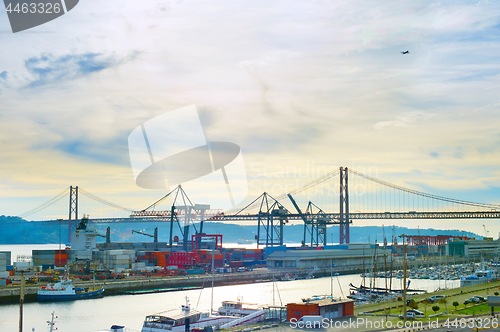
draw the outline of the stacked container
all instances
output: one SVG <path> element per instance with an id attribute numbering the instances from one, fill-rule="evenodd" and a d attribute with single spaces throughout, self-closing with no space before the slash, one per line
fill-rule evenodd
<path id="1" fill-rule="evenodd" d="M 41 266 L 43 270 L 54 269 L 55 266 L 59 267 L 63 267 L 67 264 L 68 258 L 68 254 L 69 250 L 32 250 L 32 254 L 33 264 L 36 266 Z"/>
<path id="2" fill-rule="evenodd" d="M 6 270 L 7 268 L 7 255 L 4 253 L 0 253 L 0 286 L 6 286 L 8 282 L 9 274 L 10 273 Z"/>
<path id="3" fill-rule="evenodd" d="M 6 256 L 6 264 L 7 266 L 12 265 L 11 258 L 11 252 L 9 251 L 0 251 L 0 254 L 5 254 Z"/>
<path id="4" fill-rule="evenodd" d="M 98 258 L 102 263 L 104 268 L 109 269 L 121 269 L 119 268 L 128 269 L 131 267 L 131 263 L 135 261 L 135 250 L 107 250 L 98 252 Z"/>

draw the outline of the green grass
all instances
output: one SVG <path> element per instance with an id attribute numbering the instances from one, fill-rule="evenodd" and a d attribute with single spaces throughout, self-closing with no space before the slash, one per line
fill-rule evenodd
<path id="1" fill-rule="evenodd" d="M 491 311 L 491 307 L 488 306 L 487 303 L 483 303 L 481 304 L 476 306 L 464 308 L 456 311 L 455 313 L 463 315 L 468 315 L 477 314 L 490 313 Z"/>

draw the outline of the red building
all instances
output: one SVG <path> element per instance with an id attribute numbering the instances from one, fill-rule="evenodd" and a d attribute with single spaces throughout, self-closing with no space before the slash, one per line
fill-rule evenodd
<path id="1" fill-rule="evenodd" d="M 292 318 L 299 319 L 303 316 L 314 315 L 318 315 L 323 318 L 332 319 L 353 315 L 354 300 L 335 300 L 330 298 L 324 299 L 314 300 L 303 303 L 291 303 L 287 304 L 287 321 L 291 321 Z"/>

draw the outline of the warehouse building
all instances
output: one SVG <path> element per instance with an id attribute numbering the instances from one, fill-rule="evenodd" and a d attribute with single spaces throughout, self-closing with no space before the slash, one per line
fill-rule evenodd
<path id="1" fill-rule="evenodd" d="M 500 240 L 485 239 L 483 240 L 469 240 L 450 242 L 446 245 L 446 256 L 469 257 L 478 257 L 489 258 L 497 260 L 499 256 L 500 252 Z"/>
<path id="2" fill-rule="evenodd" d="M 384 260 L 389 262 L 391 255 L 391 250 L 389 247 L 385 249 L 377 244 L 346 244 L 344 245 L 335 245 L 315 248 L 293 247 L 279 246 L 281 247 L 268 247 L 265 254 L 268 268 L 271 269 L 294 268 L 304 269 L 317 267 L 318 268 L 329 268 L 333 266 L 344 267 L 350 267 L 354 266 L 361 267 L 363 264 L 370 265 L 375 262 L 375 255 L 377 264 L 384 264 Z"/>

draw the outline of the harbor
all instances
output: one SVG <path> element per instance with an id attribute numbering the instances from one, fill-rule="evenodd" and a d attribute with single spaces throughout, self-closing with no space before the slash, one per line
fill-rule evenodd
<path id="1" fill-rule="evenodd" d="M 184 304 L 185 296 L 189 297 L 192 304 L 199 309 L 208 310 L 211 306 L 210 295 L 211 291 L 209 285 L 203 289 L 197 289 L 151 294 L 106 296 L 102 298 L 64 303 L 60 302 L 46 303 L 31 302 L 25 304 L 25 327 L 30 328 L 35 327 L 37 331 L 43 331 L 45 323 L 53 310 L 59 316 L 58 325 L 60 331 L 71 330 L 74 323 L 86 328 L 81 330 L 90 332 L 108 329 L 113 324 L 124 325 L 132 331 L 139 331 L 146 315 L 178 307 Z M 333 278 L 325 277 L 314 279 L 287 281 L 267 282 L 220 286 L 214 287 L 214 298 L 213 305 L 215 309 L 224 301 L 231 300 L 236 300 L 238 296 L 242 297 L 244 302 L 257 303 L 261 305 L 270 305 L 283 306 L 289 303 L 301 302 L 301 298 L 307 298 L 313 295 L 330 295 L 332 288 L 334 297 L 345 297 L 348 293 L 349 283 L 360 284 L 362 280 L 358 273 L 354 275 L 341 275 Z M 0 320 L 9 321 L 6 330 L 14 330 L 17 326 L 17 321 L 10 319 L 10 315 L 17 316 L 19 309 L 18 304 L 3 304 L 0 313 Z M 415 287 L 426 289 L 431 292 L 438 288 L 440 284 L 439 280 L 415 280 Z M 459 281 L 452 281 L 448 287 L 459 287 Z"/>

